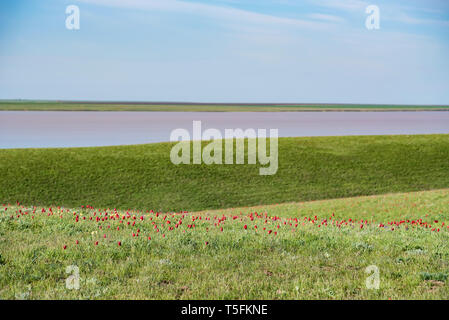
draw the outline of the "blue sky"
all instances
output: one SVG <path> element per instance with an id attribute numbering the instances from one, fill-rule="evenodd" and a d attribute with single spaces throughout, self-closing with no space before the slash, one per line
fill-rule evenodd
<path id="1" fill-rule="evenodd" d="M 46 99 L 224 102 L 344 103 L 449 104 L 449 0 L 277 0 L 176 0 L 16 0 L 0 2 L 0 99 Z M 71 3 L 80 7 L 80 30 L 67 30 L 65 26 L 65 7 Z M 380 9 L 380 30 L 367 30 L 365 26 L 367 5 L 377 5 Z"/>

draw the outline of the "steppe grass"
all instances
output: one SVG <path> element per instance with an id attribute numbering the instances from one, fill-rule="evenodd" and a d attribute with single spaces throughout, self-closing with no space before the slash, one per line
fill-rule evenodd
<path id="1" fill-rule="evenodd" d="M 191 213 L 182 212 L 166 214 L 147 211 L 133 212 L 86 208 L 45 208 L 13 205 L 0 208 L 0 299 L 278 299 L 447 299 L 449 295 L 449 231 L 448 227 L 449 189 L 433 191 L 352 198 Z M 364 272 L 369 265 L 379 271 L 379 289 L 367 288 L 365 279 L 374 275 Z M 79 274 L 79 290 L 74 289 L 72 280 Z"/>
<path id="2" fill-rule="evenodd" d="M 260 164 L 226 165 L 174 165 L 170 160 L 170 153 L 173 143 L 107 147 L 47 149 L 18 149 L 0 150 L 0 201 L 12 204 L 18 202 L 28 205 L 78 207 L 84 204 L 100 207 L 123 209 L 138 209 L 151 208 L 158 211 L 192 211 L 291 202 L 447 188 L 449 184 L 449 135 L 400 135 L 394 136 L 368 136 L 289 138 L 279 138 L 279 167 L 276 174 L 269 176 L 259 176 Z"/>

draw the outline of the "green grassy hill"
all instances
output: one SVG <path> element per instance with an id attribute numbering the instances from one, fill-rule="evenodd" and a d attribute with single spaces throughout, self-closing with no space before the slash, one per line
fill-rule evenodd
<path id="1" fill-rule="evenodd" d="M 410 136 L 382 136 L 283 138 L 279 140 L 279 168 L 277 174 L 270 176 L 259 176 L 259 165 L 173 165 L 169 160 L 172 143 L 111 147 L 52 149 L 26 149 L 0 150 L 0 203 L 12 203 L 19 201 L 24 204 L 41 205 L 53 204 L 71 207 L 87 204 L 99 207 L 149 209 L 168 211 L 213 209 L 354 196 L 436 189 L 449 187 L 449 135 L 416 135 Z"/>

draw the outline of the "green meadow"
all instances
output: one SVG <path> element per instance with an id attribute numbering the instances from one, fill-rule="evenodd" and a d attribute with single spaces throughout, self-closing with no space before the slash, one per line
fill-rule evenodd
<path id="1" fill-rule="evenodd" d="M 271 176 L 259 176 L 260 165 L 173 165 L 170 160 L 171 143 L 107 147 L 46 149 L 0 149 L 0 299 L 446 299 L 449 295 L 449 228 L 449 135 L 399 135 L 395 136 L 375 136 L 279 138 L 279 165 L 277 173 Z M 377 278 L 378 287 L 367 285 Z"/>
<path id="2" fill-rule="evenodd" d="M 2 206 L 0 212 L 0 298 L 5 299 L 446 299 L 449 295 L 448 279 L 449 275 L 449 231 L 444 223 L 448 223 L 449 189 L 432 191 L 351 198 L 199 212 L 174 214 L 88 209 L 79 207 L 67 209 L 31 207 L 10 206 L 6 212 Z M 369 279 L 375 275 L 379 285 L 373 287 Z"/>
<path id="3" fill-rule="evenodd" d="M 18 149 L 0 150 L 0 173 L 1 179 L 0 202 L 13 203 L 18 201 L 26 205 L 58 205 L 68 207 L 77 207 L 84 204 L 98 207 L 128 209 L 152 209 L 160 211 L 193 211 L 289 202 L 436 189 L 449 187 L 449 135 L 423 135 L 405 136 L 363 136 L 341 137 L 279 138 L 279 164 L 277 174 L 269 176 L 259 176 L 260 165 L 174 165 L 170 160 L 170 151 L 174 143 L 108 147 L 48 149 Z"/>

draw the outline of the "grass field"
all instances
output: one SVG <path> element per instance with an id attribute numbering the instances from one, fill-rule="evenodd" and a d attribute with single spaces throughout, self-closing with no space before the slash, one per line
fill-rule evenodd
<path id="1" fill-rule="evenodd" d="M 449 160 L 449 135 L 376 136 L 279 138 L 279 169 L 274 176 L 259 176 L 259 165 L 173 165 L 170 160 L 171 143 L 110 147 L 51 149 L 0 149 L 0 299 L 366 299 L 446 299 L 449 295 Z M 374 269 L 378 271 L 379 289 L 368 288 L 365 281 L 372 278 Z"/>
<path id="2" fill-rule="evenodd" d="M 159 211 L 202 210 L 323 199 L 401 192 L 449 188 L 449 135 L 427 135 L 407 136 L 318 137 L 310 138 L 279 138 L 279 169 L 274 176 L 259 176 L 259 165 L 173 165 L 170 160 L 170 151 L 173 144 L 167 143 L 129 146 L 55 149 L 0 149 L 0 201 L 8 203 L 19 201 L 25 205 L 59 205 L 67 207 L 78 207 L 83 204 L 121 209 L 136 209 L 151 208 Z"/>
<path id="3" fill-rule="evenodd" d="M 73 209 L 3 205 L 0 209 L 0 298 L 6 299 L 223 299 L 446 299 L 449 295 L 449 231 L 448 227 L 449 189 L 433 191 L 342 199 L 191 213 L 130 212 L 77 207 Z M 366 278 L 374 275 L 364 272 L 368 266 L 378 270 L 379 290 L 366 287 Z M 79 278 L 79 289 L 75 286 Z"/>
<path id="4" fill-rule="evenodd" d="M 449 111 L 449 105 L 375 105 L 353 104 L 278 104 L 261 105 L 253 104 L 249 105 L 227 104 L 187 104 L 177 103 L 169 104 L 159 103 L 104 102 L 100 103 L 90 102 L 38 101 L 8 101 L 4 100 L 0 102 L 0 110 L 13 111 L 161 111 L 196 112 L 200 111 L 207 112 L 256 112 L 307 111 L 433 111 L 431 110 L 440 111 L 444 110 Z"/>

